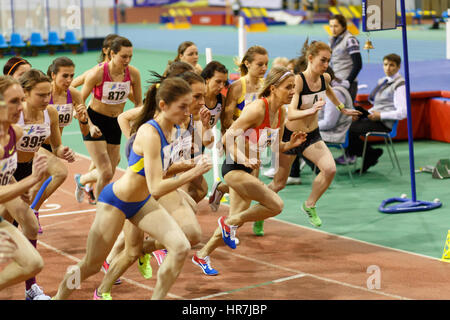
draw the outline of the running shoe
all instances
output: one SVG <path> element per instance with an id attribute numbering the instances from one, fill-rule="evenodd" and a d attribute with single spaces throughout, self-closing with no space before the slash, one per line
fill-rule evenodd
<path id="1" fill-rule="evenodd" d="M 236 248 L 235 236 L 236 234 L 237 226 L 229 225 L 228 226 L 225 222 L 225 218 L 226 217 L 222 216 L 218 219 L 218 223 L 222 233 L 222 238 L 225 244 L 231 248 L 234 249 Z"/>
<path id="2" fill-rule="evenodd" d="M 108 270 L 110 265 L 108 265 L 110 264 L 106 262 L 108 261 L 104 261 L 102 267 L 101 266 L 102 271 L 106 274 Z M 120 285 L 122 282 L 120 278 L 119 278 L 115 281 L 114 285 Z"/>
<path id="3" fill-rule="evenodd" d="M 84 188 L 85 186 L 81 184 L 80 180 L 81 174 L 76 174 L 75 173 L 74 178 L 76 185 L 75 195 L 76 199 L 79 203 L 82 203 L 84 199 Z"/>
<path id="4" fill-rule="evenodd" d="M 152 253 L 154 257 L 155 257 L 158 264 L 160 266 L 163 262 L 167 254 L 167 250 L 165 249 L 160 249 L 162 250 L 157 250 L 153 252 Z"/>
<path id="5" fill-rule="evenodd" d="M 286 180 L 286 185 L 300 185 L 301 183 L 301 178 L 299 177 L 288 177 L 287 182 Z"/>
<path id="6" fill-rule="evenodd" d="M 213 185 L 211 192 L 211 196 L 209 198 L 209 205 L 211 209 L 213 212 L 217 212 L 218 209 L 220 205 L 220 202 L 224 194 L 219 190 L 217 189 L 221 181 L 216 181 Z"/>
<path id="7" fill-rule="evenodd" d="M 35 283 L 36 284 L 33 284 L 29 290 L 26 290 L 26 300 L 51 300 L 51 297 L 44 294 L 43 290 Z"/>
<path id="8" fill-rule="evenodd" d="M 85 194 L 87 195 L 89 204 L 94 205 L 96 204 L 96 199 L 94 194 L 93 189 L 86 190 L 86 188 L 83 189 Z"/>
<path id="9" fill-rule="evenodd" d="M 152 268 L 150 262 L 151 256 L 150 254 L 146 254 L 138 258 L 138 268 L 142 276 L 146 279 L 150 279 L 152 276 Z"/>
<path id="10" fill-rule="evenodd" d="M 356 155 L 352 156 L 345 156 L 343 155 L 335 159 L 335 162 L 338 164 L 343 165 L 350 164 L 354 164 L 356 161 L 357 157 Z"/>
<path id="11" fill-rule="evenodd" d="M 322 223 L 322 222 L 318 215 L 317 216 L 316 207 L 309 207 L 311 208 L 306 207 L 306 200 L 302 205 L 302 211 L 307 214 L 308 217 L 311 224 L 317 227 L 320 227 Z"/>
<path id="12" fill-rule="evenodd" d="M 257 236 L 264 236 L 264 230 L 263 228 L 264 224 L 264 220 L 260 221 L 255 221 L 253 225 L 253 233 Z"/>
<path id="13" fill-rule="evenodd" d="M 209 256 L 206 256 L 206 257 L 202 259 L 197 257 L 197 256 L 195 253 L 193 257 L 192 256 L 192 261 L 194 264 L 200 266 L 204 274 L 210 276 L 214 276 L 218 274 L 218 272 L 216 269 L 212 268 L 210 264 L 210 260 Z"/>
<path id="14" fill-rule="evenodd" d="M 42 234 L 43 232 L 43 230 L 40 224 L 39 216 L 39 212 L 34 210 L 33 211 L 38 221 L 39 228 L 38 230 L 38 234 Z"/>
<path id="15" fill-rule="evenodd" d="M 111 294 L 109 293 L 103 293 L 100 295 L 98 294 L 97 289 L 94 291 L 93 300 L 112 300 Z"/>
<path id="16" fill-rule="evenodd" d="M 273 180 L 275 173 L 275 168 L 272 167 L 270 168 L 263 173 L 263 175 L 269 178 L 272 178 Z"/>

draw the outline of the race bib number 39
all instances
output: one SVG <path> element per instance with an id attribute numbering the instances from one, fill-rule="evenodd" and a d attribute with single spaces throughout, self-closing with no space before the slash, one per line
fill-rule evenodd
<path id="1" fill-rule="evenodd" d="M 101 102 L 108 104 L 118 104 L 125 103 L 127 99 L 130 92 L 130 80 L 125 82 L 104 82 L 103 87 L 103 94 Z"/>

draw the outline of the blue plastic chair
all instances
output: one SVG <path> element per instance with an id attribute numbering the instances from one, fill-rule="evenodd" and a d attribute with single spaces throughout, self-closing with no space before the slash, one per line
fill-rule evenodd
<path id="1" fill-rule="evenodd" d="M 80 44 L 80 41 L 76 39 L 76 37 L 74 31 L 68 30 L 65 33 L 65 38 L 64 40 L 66 44 L 71 45 L 75 45 Z"/>
<path id="2" fill-rule="evenodd" d="M 395 121 L 392 128 L 390 132 L 367 132 L 365 136 L 362 158 L 361 166 L 360 175 L 362 174 L 362 167 L 364 163 L 365 156 L 367 144 L 367 140 L 369 136 L 374 136 L 383 137 L 386 147 L 387 150 L 393 166 L 395 169 L 395 163 L 397 166 L 399 170 L 401 176 L 403 174 L 402 173 L 396 153 L 393 144 L 392 139 L 396 137 L 397 133 L 398 121 L 399 120 Z M 392 156 L 390 148 L 391 149 L 394 156 L 394 158 Z M 395 157 L 395 162 L 394 164 L 394 159 Z"/>
<path id="3" fill-rule="evenodd" d="M 22 36 L 18 33 L 13 33 L 11 34 L 10 45 L 11 47 L 16 48 L 25 47 L 26 45 L 22 38 Z"/>
<path id="4" fill-rule="evenodd" d="M 9 46 L 6 41 L 3 35 L 1 33 L 0 36 L 0 49 L 8 48 Z"/>
<path id="5" fill-rule="evenodd" d="M 42 47 L 47 45 L 43 40 L 41 34 L 38 32 L 32 32 L 30 36 L 30 46 L 35 47 Z"/>
<path id="6" fill-rule="evenodd" d="M 50 31 L 48 35 L 48 45 L 56 46 L 60 46 L 64 44 L 59 38 L 59 37 L 58 33 L 54 31 Z"/>

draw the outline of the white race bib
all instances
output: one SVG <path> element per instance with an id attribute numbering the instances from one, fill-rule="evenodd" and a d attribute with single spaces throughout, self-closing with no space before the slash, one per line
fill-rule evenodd
<path id="1" fill-rule="evenodd" d="M 50 126 L 46 122 L 42 124 L 29 124 L 21 126 L 23 131 L 23 134 L 21 138 L 16 144 L 17 150 L 24 152 L 36 152 L 40 148 L 43 143 L 50 135 Z"/>
<path id="2" fill-rule="evenodd" d="M 0 185 L 5 185 L 9 184 L 10 180 L 17 168 L 17 152 L 14 152 L 14 149 L 11 150 L 14 154 L 5 159 L 0 160 Z"/>
<path id="3" fill-rule="evenodd" d="M 127 99 L 130 92 L 130 81 L 122 82 L 109 82 L 105 81 L 103 84 L 103 93 L 101 102 L 107 104 L 117 104 L 126 103 Z"/>
<path id="4" fill-rule="evenodd" d="M 211 115 L 210 121 L 209 123 L 211 127 L 214 127 L 219 119 L 222 111 L 222 104 L 220 103 L 218 103 L 214 109 L 210 110 L 209 111 Z"/>
<path id="5" fill-rule="evenodd" d="M 59 127 L 64 127 L 68 126 L 72 122 L 73 110 L 73 105 L 74 104 L 70 103 L 69 104 L 57 105 L 58 104 L 49 105 L 54 107 L 58 112 L 59 123 Z"/>

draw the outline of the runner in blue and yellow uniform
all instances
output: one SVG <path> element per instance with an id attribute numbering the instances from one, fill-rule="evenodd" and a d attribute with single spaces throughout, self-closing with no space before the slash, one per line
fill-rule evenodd
<path id="1" fill-rule="evenodd" d="M 189 242 L 181 229 L 173 218 L 157 201 L 160 197 L 174 194 L 174 198 L 179 197 L 176 191 L 179 187 L 210 169 L 211 165 L 203 161 L 193 168 L 181 174 L 175 179 L 163 179 L 164 173 L 178 154 L 174 135 L 178 130 L 174 127 L 185 119 L 192 96 L 190 86 L 182 79 L 175 78 L 165 80 L 156 91 L 156 85 L 151 87 L 152 93 L 147 96 L 146 103 L 152 118 L 157 106 L 161 111 L 155 119 L 150 120 L 142 118 L 136 123 L 137 131 L 130 155 L 128 168 L 123 176 L 115 182 L 106 186 L 98 198 L 96 217 L 89 233 L 86 255 L 78 265 L 81 281 L 97 273 L 123 227 L 125 219 L 128 219 L 130 228 L 125 228 L 125 250 L 111 264 L 103 282 L 110 276 L 124 271 L 135 262 L 142 252 L 143 232 L 148 233 L 154 240 L 154 246 L 165 247 L 169 252 L 158 272 L 158 278 L 152 299 L 163 299 L 179 274 L 190 248 Z M 73 290 L 67 287 L 68 280 L 72 275 L 68 273 L 61 283 L 54 299 L 67 299 Z M 106 291 L 100 286 L 94 293 L 94 299 L 111 299 L 110 291 Z"/>

